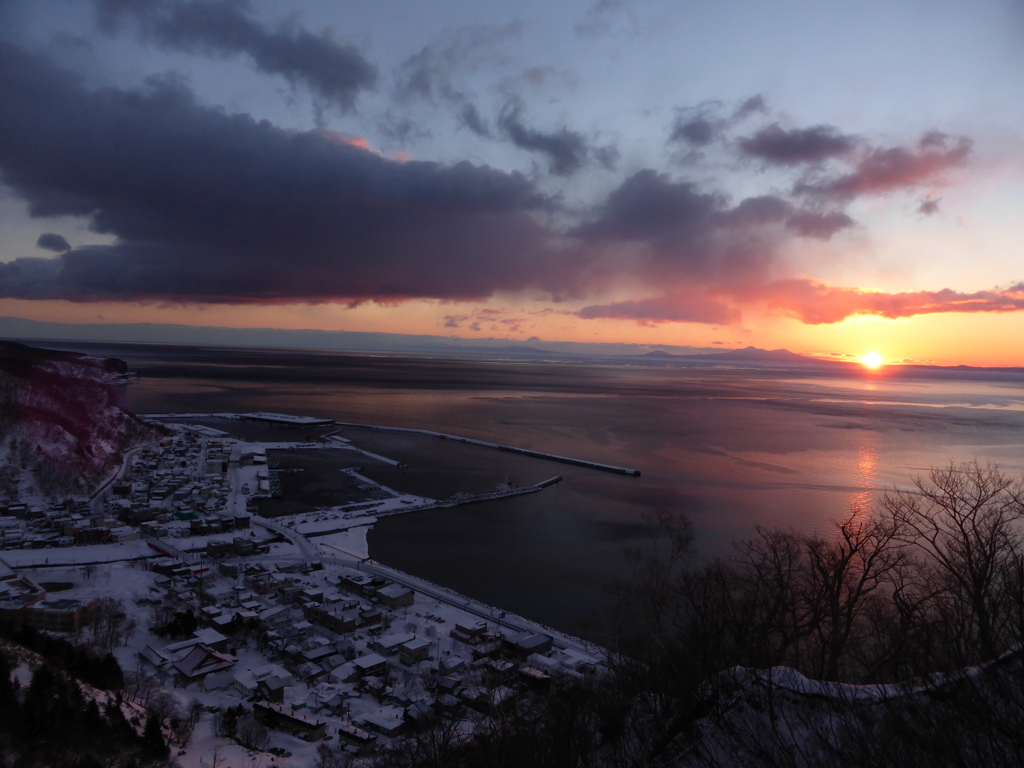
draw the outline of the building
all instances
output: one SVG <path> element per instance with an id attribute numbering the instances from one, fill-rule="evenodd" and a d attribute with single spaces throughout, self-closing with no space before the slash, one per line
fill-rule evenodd
<path id="1" fill-rule="evenodd" d="M 277 680 L 281 682 L 280 689 L 294 684 L 294 678 L 287 670 L 275 664 L 270 664 L 254 669 L 235 672 L 233 686 L 239 694 L 247 697 L 257 693 L 261 683 L 271 680 Z M 278 687 L 275 683 L 272 687 L 276 689 Z"/>
<path id="2" fill-rule="evenodd" d="M 525 631 L 504 638 L 502 642 L 502 649 L 512 657 L 523 660 L 532 654 L 538 654 L 545 655 L 551 652 L 553 645 L 553 638 L 549 635 Z"/>
<path id="3" fill-rule="evenodd" d="M 395 634 L 385 635 L 374 640 L 369 643 L 370 648 L 384 655 L 390 655 L 398 652 L 401 645 L 415 639 L 415 635 L 410 633 Z"/>
<path id="4" fill-rule="evenodd" d="M 240 556 L 249 556 L 255 554 L 255 543 L 250 539 L 242 537 L 235 537 L 232 542 L 232 550 L 235 555 Z"/>
<path id="5" fill-rule="evenodd" d="M 364 574 L 354 574 L 340 577 L 338 581 L 338 586 L 342 589 L 363 598 L 370 599 L 376 596 L 377 590 L 387 584 L 386 580 L 381 577 Z"/>
<path id="6" fill-rule="evenodd" d="M 16 572 L 4 561 L 0 558 L 0 582 L 16 579 Z"/>
<path id="7" fill-rule="evenodd" d="M 316 664 L 320 664 L 330 657 L 336 654 L 335 650 L 332 646 L 329 645 L 316 648 L 303 652 L 301 657 L 303 661 Z"/>
<path id="8" fill-rule="evenodd" d="M 223 541 L 207 541 L 206 548 L 206 556 L 212 558 L 220 558 L 228 556 L 233 553 L 233 547 L 231 542 Z"/>
<path id="9" fill-rule="evenodd" d="M 300 737 L 308 741 L 318 741 L 324 738 L 326 730 L 326 723 L 300 714 L 280 703 L 270 702 L 255 702 L 253 706 L 253 713 L 257 719 L 269 728 L 284 731 Z"/>
<path id="10" fill-rule="evenodd" d="M 357 608 L 345 608 L 335 607 L 326 609 L 318 605 L 309 605 L 306 609 L 306 614 L 310 620 L 317 622 L 335 633 L 343 634 L 362 626 L 361 616 Z"/>
<path id="11" fill-rule="evenodd" d="M 391 584 L 376 590 L 376 596 L 380 599 L 381 603 L 392 609 L 414 605 L 414 591 L 408 588 L 397 584 Z"/>
<path id="12" fill-rule="evenodd" d="M 493 683 L 506 683 L 512 680 L 518 670 L 518 665 L 508 661 L 500 659 L 485 659 L 482 663 L 481 668 L 485 679 Z"/>
<path id="13" fill-rule="evenodd" d="M 73 533 L 76 544 L 83 545 L 107 543 L 112 540 L 111 530 L 107 528 L 76 528 Z"/>
<path id="14" fill-rule="evenodd" d="M 266 609 L 259 613 L 259 621 L 270 626 L 281 626 L 289 621 L 289 609 L 285 606 L 278 605 Z"/>
<path id="15" fill-rule="evenodd" d="M 113 539 L 116 543 L 122 543 L 134 540 L 139 540 L 142 534 L 139 529 L 129 526 L 124 526 L 111 529 L 110 534 Z"/>
<path id="16" fill-rule="evenodd" d="M 459 641 L 471 645 L 486 642 L 488 638 L 487 628 L 487 624 L 484 620 L 480 620 L 473 622 L 457 622 L 454 629 L 450 630 L 450 636 Z"/>
<path id="17" fill-rule="evenodd" d="M 544 693 L 549 693 L 552 685 L 552 680 L 551 676 L 539 670 L 529 667 L 520 667 L 519 672 L 520 678 L 528 688 L 537 692 Z"/>
<path id="18" fill-rule="evenodd" d="M 375 676 L 387 672 L 388 663 L 386 658 L 376 653 L 370 653 L 352 660 L 357 676 L 362 677 Z"/>
<path id="19" fill-rule="evenodd" d="M 68 598 L 43 600 L 27 608 L 24 617 L 25 622 L 37 629 L 58 632 L 72 633 L 77 631 L 90 621 L 95 600 L 86 601 Z"/>
<path id="20" fill-rule="evenodd" d="M 365 756 L 371 754 L 374 750 L 376 745 L 377 737 L 367 732 L 352 725 L 343 725 L 338 728 L 337 732 L 339 740 L 356 748 L 358 756 Z"/>
<path id="21" fill-rule="evenodd" d="M 228 638 L 213 628 L 208 627 L 194 631 L 193 637 L 210 648 L 217 651 L 224 651 L 227 647 Z"/>
<path id="22" fill-rule="evenodd" d="M 430 649 L 433 644 L 429 639 L 417 637 L 399 646 L 399 659 L 403 664 L 412 665 L 431 658 L 430 653 Z"/>
<path id="23" fill-rule="evenodd" d="M 400 735 L 406 728 L 406 722 L 401 718 L 388 717 L 380 712 L 371 712 L 360 717 L 353 722 L 358 726 L 363 726 L 368 730 L 372 730 L 385 736 L 392 737 Z"/>
<path id="24" fill-rule="evenodd" d="M 28 580 L 18 579 L 12 570 L 5 564 L 0 567 L 0 622 L 15 624 L 30 621 L 29 614 L 30 608 L 45 598 L 46 594 L 44 590 Z"/>
<path id="25" fill-rule="evenodd" d="M 283 702 L 285 686 L 284 681 L 280 678 L 275 676 L 259 681 L 257 694 L 268 702 L 277 703 Z"/>
<path id="26" fill-rule="evenodd" d="M 304 428 L 311 427 L 329 427 L 335 424 L 334 420 L 321 418 L 262 412 L 239 414 L 239 417 L 246 420 L 278 425 Z"/>
<path id="27" fill-rule="evenodd" d="M 237 661 L 234 657 L 220 653 L 202 643 L 196 643 L 188 653 L 178 661 L 174 662 L 170 667 L 179 685 L 183 687 L 189 684 L 203 679 L 206 675 L 225 671 L 234 667 Z"/>

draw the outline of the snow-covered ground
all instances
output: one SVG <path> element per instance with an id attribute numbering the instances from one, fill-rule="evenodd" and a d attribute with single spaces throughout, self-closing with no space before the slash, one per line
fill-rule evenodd
<path id="1" fill-rule="evenodd" d="M 438 503 L 434 500 L 397 492 L 350 470 L 346 471 L 388 497 L 270 519 L 251 516 L 252 528 L 191 536 L 192 523 L 164 514 L 159 502 L 151 506 L 162 513 L 160 545 L 182 552 L 203 552 L 209 542 L 230 542 L 239 536 L 266 546 L 263 554 L 207 561 L 203 585 L 192 576 L 170 580 L 144 568 L 162 555 L 144 539 L 105 544 L 5 551 L 2 559 L 34 582 L 68 587 L 48 596 L 84 600 L 102 597 L 120 600 L 136 631 L 113 652 L 126 673 L 155 676 L 184 711 L 194 700 L 213 709 L 245 704 L 248 696 L 230 684 L 210 690 L 201 682 L 176 687 L 172 677 L 141 659 L 143 649 L 164 649 L 170 642 L 151 633 L 156 611 L 193 610 L 214 607 L 228 617 L 240 612 L 262 618 L 258 632 L 230 638 L 226 649 L 236 661 L 233 671 L 246 674 L 271 664 L 288 664 L 295 678 L 284 689 L 284 706 L 327 723 L 329 736 L 341 725 L 365 726 L 364 720 L 399 722 L 410 703 L 433 701 L 429 683 L 442 659 L 461 659 L 466 666 L 459 673 L 468 688 L 480 684 L 482 672 L 473 665 L 473 648 L 450 635 L 453 626 L 479 626 L 492 643 L 523 632 L 551 635 L 555 647 L 528 663 L 553 674 L 569 674 L 602 663 L 599 648 L 370 560 L 366 534 L 381 515 L 426 510 Z M 167 482 L 167 477 L 188 474 L 190 487 L 218 501 L 215 509 L 199 516 L 199 523 L 248 514 L 248 504 L 267 477 L 266 449 L 323 449 L 324 443 L 242 442 L 213 429 L 196 429 L 180 422 L 169 425 L 178 436 L 175 443 L 138 451 L 138 463 L 130 457 L 118 477 L 132 483 L 132 499 L 144 498 L 136 488 L 151 488 Z M 295 652 L 329 645 L 348 648 L 355 657 L 383 651 L 375 642 L 396 635 L 428 641 L 429 659 L 404 665 L 394 649 L 387 653 L 390 670 L 388 693 L 371 694 L 346 680 L 352 661 L 311 682 L 301 679 Z M 293 753 L 287 758 L 247 750 L 215 735 L 212 714 L 205 713 L 186 748 L 176 758 L 184 768 L 212 765 L 215 748 L 223 765 L 313 765 L 316 745 L 273 730 L 270 744 Z M 278 587 L 258 595 L 243 583 L 243 573 L 260 565 L 278 586 L 291 580 L 330 604 L 364 612 L 384 611 L 382 628 L 370 626 L 339 634 L 307 620 L 315 615 L 315 597 L 303 608 Z M 338 589 L 342 574 L 375 576 L 415 592 L 413 604 L 394 609 Z M 321 705 L 336 696 L 346 699 L 346 711 L 330 715 Z M 232 453 L 227 469 L 209 473 L 209 458 Z M 238 575 L 219 575 L 217 561 L 242 570 Z M 258 457 L 252 464 L 236 460 L 239 453 Z M 335 441 L 330 448 L 349 447 L 344 441 Z"/>

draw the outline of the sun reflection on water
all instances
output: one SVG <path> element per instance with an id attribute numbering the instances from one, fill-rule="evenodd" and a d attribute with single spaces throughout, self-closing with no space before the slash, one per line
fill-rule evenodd
<path id="1" fill-rule="evenodd" d="M 856 491 L 850 494 L 850 508 L 860 510 L 860 517 L 867 518 L 874 502 L 877 489 L 878 465 L 878 434 L 872 431 L 864 431 L 858 449 Z"/>

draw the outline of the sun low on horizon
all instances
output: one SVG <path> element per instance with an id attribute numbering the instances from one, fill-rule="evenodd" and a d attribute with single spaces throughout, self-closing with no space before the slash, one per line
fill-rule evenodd
<path id="1" fill-rule="evenodd" d="M 885 361 L 879 353 L 871 351 L 863 355 L 860 359 L 861 364 L 867 368 L 872 370 L 876 370 L 884 365 Z"/>

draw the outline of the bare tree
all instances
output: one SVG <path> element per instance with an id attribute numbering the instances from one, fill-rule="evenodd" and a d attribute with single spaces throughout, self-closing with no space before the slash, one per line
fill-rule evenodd
<path id="1" fill-rule="evenodd" d="M 123 601 L 108 597 L 98 598 L 92 612 L 92 633 L 94 645 L 103 650 L 109 651 L 123 640 L 126 642 L 137 626 L 137 622 L 128 616 Z"/>
<path id="2" fill-rule="evenodd" d="M 201 720 L 204 710 L 203 704 L 198 700 L 193 700 L 190 704 L 188 714 L 188 721 L 192 728 L 195 728 Z"/>
<path id="3" fill-rule="evenodd" d="M 159 680 L 148 672 L 140 660 L 137 664 L 135 669 L 125 675 L 124 694 L 140 702 L 143 706 L 147 706 L 152 693 L 159 687 Z"/>
<path id="4" fill-rule="evenodd" d="M 248 714 L 238 720 L 236 738 L 240 744 L 250 749 L 263 750 L 270 744 L 269 730 L 252 714 Z"/>
<path id="5" fill-rule="evenodd" d="M 183 714 L 179 705 L 175 697 L 166 690 L 161 690 L 153 693 L 150 697 L 146 708 L 152 715 L 157 717 L 161 723 L 174 719 L 183 720 Z"/>
<path id="6" fill-rule="evenodd" d="M 199 701 L 193 700 L 190 704 L 187 713 L 182 712 L 176 703 L 174 709 L 168 713 L 171 732 L 175 742 L 183 748 L 187 746 L 203 713 L 203 706 Z"/>
<path id="7" fill-rule="evenodd" d="M 851 644 L 857 645 L 871 635 L 867 613 L 873 597 L 889 588 L 894 572 L 907 560 L 900 549 L 894 545 L 899 529 L 894 523 L 872 518 L 859 509 L 854 509 L 846 519 L 836 524 L 836 535 L 830 539 L 809 537 L 803 540 L 808 559 L 806 579 L 807 601 L 812 608 L 813 656 L 810 667 L 811 674 L 825 680 L 839 680 L 841 663 Z"/>
<path id="8" fill-rule="evenodd" d="M 734 560 L 736 581 L 741 592 L 742 618 L 741 623 L 746 625 L 748 641 L 748 664 L 760 667 L 769 667 L 789 662 L 799 643 L 811 633 L 816 609 L 807 603 L 805 588 L 806 563 L 803 539 L 792 531 L 759 528 L 757 538 L 735 544 L 739 556 Z"/>
<path id="9" fill-rule="evenodd" d="M 333 747 L 324 743 L 320 743 L 317 747 L 314 768 L 348 768 L 352 761 L 352 755 L 345 751 L 343 743 L 339 741 L 339 743 Z"/>
<path id="10" fill-rule="evenodd" d="M 1024 484 L 1001 473 L 997 467 L 969 462 L 932 470 L 927 479 L 918 478 L 914 480 L 915 491 L 896 490 L 885 495 L 881 505 L 904 544 L 922 551 L 943 581 L 947 603 L 944 607 L 957 652 L 954 663 L 965 664 L 992 658 L 1005 649 L 1012 640 L 1019 640 L 1020 627 L 1013 620 L 1020 614 L 1010 601 L 1016 586 L 1012 580 L 1021 574 L 1022 538 L 1019 523 L 1024 517 Z"/>

